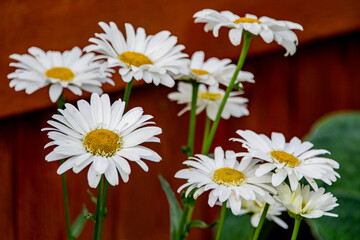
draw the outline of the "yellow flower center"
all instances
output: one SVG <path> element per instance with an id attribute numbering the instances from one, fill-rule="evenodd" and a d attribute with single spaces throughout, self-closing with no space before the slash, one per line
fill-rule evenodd
<path id="1" fill-rule="evenodd" d="M 200 75 L 207 75 L 210 73 L 208 71 L 199 69 L 191 69 L 191 70 L 194 74 L 202 76 Z"/>
<path id="2" fill-rule="evenodd" d="M 87 133 L 83 141 L 85 147 L 87 151 L 94 155 L 99 155 L 105 157 L 113 156 L 120 148 L 121 150 L 122 142 L 122 138 L 117 134 L 112 131 L 105 129 L 97 129 L 91 131 Z"/>
<path id="3" fill-rule="evenodd" d="M 262 22 L 257 19 L 245 17 L 242 17 L 238 19 L 233 22 L 233 23 L 237 24 L 242 23 L 255 23 L 262 24 L 260 23 Z"/>
<path id="4" fill-rule="evenodd" d="M 300 163 L 300 162 L 297 158 L 290 154 L 283 151 L 272 151 L 271 150 L 270 155 L 281 163 L 284 163 L 293 168 L 299 165 Z"/>
<path id="5" fill-rule="evenodd" d="M 46 77 L 55 79 L 59 79 L 62 81 L 72 81 L 75 76 L 75 75 L 69 68 L 61 67 L 53 67 L 45 72 Z"/>
<path id="6" fill-rule="evenodd" d="M 302 209 L 304 209 L 307 204 L 308 203 L 303 200 L 302 203 Z"/>
<path id="7" fill-rule="evenodd" d="M 222 94 L 218 93 L 205 92 L 201 92 L 203 93 L 200 93 L 200 98 L 211 100 L 213 101 L 218 100 L 222 98 Z"/>
<path id="8" fill-rule="evenodd" d="M 214 172 L 213 179 L 217 184 L 219 184 L 227 186 L 235 186 L 233 185 L 239 186 L 245 179 L 246 178 L 244 174 L 241 172 L 237 170 L 230 168 L 224 167 L 226 168 L 222 168 L 218 169 Z"/>
<path id="9" fill-rule="evenodd" d="M 148 64 L 153 64 L 153 62 L 146 56 L 140 53 L 136 52 L 127 51 L 119 55 L 119 60 L 128 65 L 129 66 L 134 65 L 132 66 L 140 67 L 141 65 Z"/>

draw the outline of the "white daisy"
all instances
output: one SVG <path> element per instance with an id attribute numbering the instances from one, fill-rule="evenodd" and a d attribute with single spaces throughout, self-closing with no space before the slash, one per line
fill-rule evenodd
<path id="1" fill-rule="evenodd" d="M 247 214 L 247 213 L 251 214 L 251 217 L 250 221 L 252 226 L 256 228 L 258 225 L 265 206 L 265 204 L 260 205 L 255 201 L 243 201 L 242 207 L 241 211 L 239 215 Z M 276 202 L 274 204 L 270 205 L 269 206 L 268 211 L 266 217 L 269 221 L 273 221 L 281 227 L 287 230 L 288 226 L 281 218 L 277 217 L 280 216 L 286 209 L 285 207 Z"/>
<path id="2" fill-rule="evenodd" d="M 197 51 L 192 55 L 190 64 L 186 72 L 175 77 L 176 78 L 182 80 L 192 80 L 209 85 L 217 85 L 220 83 L 228 86 L 237 66 L 232 64 L 230 59 L 220 59 L 213 57 L 205 61 L 205 55 L 203 51 Z M 239 84 L 240 88 L 243 85 L 240 83 L 245 81 L 254 83 L 254 76 L 252 73 L 244 71 L 240 71 L 235 82 Z"/>
<path id="3" fill-rule="evenodd" d="M 268 43 L 275 41 L 286 49 L 285 57 L 289 54 L 292 55 L 296 52 L 296 47 L 298 43 L 298 39 L 295 33 L 291 29 L 303 30 L 302 25 L 288 21 L 279 21 L 265 16 L 258 19 L 257 16 L 250 14 L 246 14 L 245 17 L 241 17 L 229 11 L 218 12 L 210 9 L 205 9 L 194 14 L 195 22 L 206 23 L 204 29 L 207 32 L 212 30 L 215 37 L 218 37 L 220 28 L 224 26 L 230 28 L 229 34 L 229 38 L 232 44 L 236 46 L 240 44 L 242 36 L 244 30 L 254 35 L 260 35 L 265 42 Z"/>
<path id="4" fill-rule="evenodd" d="M 66 103 L 64 110 L 59 109 L 60 114 L 53 115 L 53 119 L 47 122 L 53 128 L 46 128 L 42 130 L 49 130 L 48 136 L 52 141 L 44 147 L 57 146 L 44 158 L 48 161 L 53 161 L 63 159 L 68 159 L 58 168 L 57 173 L 61 174 L 72 168 L 75 173 L 79 172 L 87 166 L 91 164 L 88 171 L 88 180 L 90 187 L 95 187 L 98 185 L 101 175 L 104 174 L 108 182 L 112 185 L 116 185 L 119 183 L 117 171 L 124 182 L 128 181 L 131 170 L 128 161 L 133 161 L 140 165 L 147 172 L 149 167 L 140 159 L 142 159 L 158 162 L 162 159 L 157 153 L 146 147 L 139 145 L 146 142 L 159 142 L 159 139 L 155 136 L 161 133 L 161 128 L 153 126 L 145 126 L 154 123 L 148 121 L 153 117 L 149 115 L 143 115 L 143 110 L 139 107 L 134 108 L 124 113 L 125 102 L 120 100 L 116 101 L 111 105 L 109 97 L 106 93 L 100 97 L 97 93 L 92 94 L 90 104 L 84 100 L 77 101 L 78 110 L 75 106 Z"/>
<path id="5" fill-rule="evenodd" d="M 225 155 L 221 147 L 217 147 L 214 154 L 215 159 L 210 158 L 207 156 L 199 154 L 189 160 L 183 162 L 191 168 L 183 169 L 177 172 L 175 176 L 177 178 L 186 179 L 187 183 L 181 186 L 178 190 L 180 193 L 182 189 L 187 188 L 186 193 L 186 197 L 194 188 L 198 188 L 194 193 L 194 199 L 204 192 L 210 190 L 208 203 L 212 208 L 218 200 L 221 203 L 227 201 L 227 207 L 231 209 L 234 214 L 240 214 L 243 199 L 244 200 L 258 201 L 260 205 L 262 200 L 271 203 L 275 202 L 268 192 L 275 193 L 274 188 L 267 184 L 271 181 L 269 174 L 259 177 L 255 177 L 255 171 L 257 167 L 256 161 L 251 162 L 238 162 L 233 151 L 226 151 Z"/>
<path id="6" fill-rule="evenodd" d="M 69 51 L 62 52 L 54 51 L 49 51 L 45 52 L 37 47 L 32 47 L 27 51 L 31 54 L 22 54 L 24 55 L 13 54 L 9 57 L 19 62 L 11 63 L 9 65 L 17 68 L 14 72 L 9 74 L 7 78 L 12 79 L 10 82 L 10 87 L 15 87 L 16 91 L 24 90 L 28 95 L 43 87 L 50 85 L 49 94 L 52 102 L 56 102 L 63 91 L 63 88 L 67 88 L 76 95 L 81 95 L 83 90 L 90 92 L 102 93 L 101 87 L 103 83 L 109 83 L 114 85 L 114 82 L 110 79 L 112 70 L 105 67 L 102 62 L 94 61 L 96 56 L 92 53 L 82 55 L 82 49 L 75 47 Z"/>
<path id="7" fill-rule="evenodd" d="M 162 84 L 169 87 L 173 87 L 175 83 L 171 76 L 173 74 L 178 74 L 186 70 L 186 66 L 189 60 L 184 58 L 188 55 L 181 52 L 184 48 L 184 45 L 176 45 L 178 39 L 174 36 L 170 36 L 170 31 L 162 31 L 154 35 L 146 36 L 144 28 L 137 28 L 136 33 L 132 25 L 128 23 L 125 24 L 126 32 L 126 41 L 123 35 L 119 30 L 115 23 L 112 22 L 108 25 L 103 22 L 98 23 L 106 33 L 95 34 L 96 38 L 90 38 L 89 41 L 95 43 L 84 48 L 87 52 L 92 51 L 102 54 L 98 58 L 107 60 L 110 67 L 120 67 L 119 72 L 125 82 L 129 82 L 133 77 L 137 80 L 143 79 L 147 84 L 152 82 L 156 85 Z"/>
<path id="8" fill-rule="evenodd" d="M 304 177 L 316 191 L 318 187 L 314 179 L 319 179 L 330 185 L 336 181 L 336 177 L 340 178 L 339 174 L 333 170 L 339 168 L 338 162 L 328 158 L 317 156 L 330 153 L 326 150 L 320 149 L 311 149 L 314 145 L 309 142 L 301 142 L 301 140 L 296 137 L 292 138 L 290 142 L 286 143 L 284 135 L 280 133 L 272 133 L 271 139 L 264 135 L 259 135 L 249 130 L 238 130 L 236 133 L 240 135 L 243 139 L 234 138 L 232 140 L 241 142 L 243 147 L 244 147 L 249 151 L 246 153 L 239 153 L 238 156 L 244 156 L 248 161 L 253 158 L 265 161 L 256 172 L 257 177 L 274 170 L 276 171 L 272 174 L 272 183 L 274 187 L 278 186 L 288 177 L 292 191 L 296 190 L 299 181 Z"/>
<path id="9" fill-rule="evenodd" d="M 321 188 L 317 191 L 310 191 L 309 185 L 303 186 L 299 186 L 296 191 L 292 191 L 287 184 L 283 183 L 277 188 L 278 192 L 278 196 L 275 196 L 288 210 L 291 213 L 295 215 L 299 215 L 306 218 L 318 218 L 324 215 L 327 216 L 336 217 L 339 215 L 332 213 L 327 212 L 330 211 L 340 204 L 336 203 L 337 198 L 333 196 L 330 192 L 326 193 L 324 188 Z"/>
<path id="10" fill-rule="evenodd" d="M 219 108 L 224 95 L 225 95 L 225 91 L 216 86 L 209 86 L 209 88 L 202 84 L 200 84 L 199 87 L 196 113 L 199 114 L 204 110 L 206 110 L 206 113 L 209 118 L 214 121 L 216 117 Z M 238 91 L 234 92 L 231 92 L 229 97 L 222 112 L 221 117 L 228 120 L 232 116 L 237 117 L 241 117 L 249 114 L 246 103 L 249 101 L 246 98 L 238 97 L 238 95 L 242 94 L 242 91 Z M 185 108 L 179 112 L 179 116 L 185 112 L 191 110 L 192 90 L 192 84 L 183 82 L 179 82 L 178 88 L 178 92 L 168 94 L 168 99 L 175 101 L 179 104 L 188 104 Z"/>

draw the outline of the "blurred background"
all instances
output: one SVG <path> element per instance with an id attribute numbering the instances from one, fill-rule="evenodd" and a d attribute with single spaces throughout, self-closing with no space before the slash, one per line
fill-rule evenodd
<path id="1" fill-rule="evenodd" d="M 66 239 L 64 210 L 60 175 L 56 174 L 57 162 L 47 163 L 44 159 L 49 150 L 42 147 L 49 141 L 45 133 L 40 131 L 56 111 L 56 106 L 50 102 L 47 87 L 30 95 L 10 89 L 7 77 L 14 69 L 8 66 L 11 61 L 8 57 L 12 53 L 25 54 L 30 46 L 36 46 L 46 50 L 67 51 L 75 46 L 86 47 L 89 38 L 103 30 L 96 23 L 113 21 L 124 31 L 124 23 L 129 22 L 135 27 L 144 27 L 147 34 L 154 34 L 162 30 L 168 30 L 178 38 L 178 42 L 186 47 L 184 51 L 190 55 L 195 51 L 204 50 L 206 58 L 212 57 L 237 59 L 241 49 L 230 44 L 226 30 L 221 29 L 219 39 L 203 31 L 203 24 L 194 24 L 192 15 L 201 9 L 229 10 L 241 16 L 247 13 L 295 22 L 304 26 L 304 32 L 296 31 L 300 42 L 296 55 L 284 58 L 285 51 L 275 43 L 266 44 L 259 38 L 253 38 L 243 70 L 250 71 L 255 75 L 256 84 L 245 84 L 245 95 L 249 100 L 250 116 L 221 121 L 212 147 L 221 145 L 225 149 L 241 150 L 239 144 L 229 142 L 229 138 L 236 137 L 235 131 L 239 129 L 249 129 L 269 135 L 272 131 L 283 132 L 289 141 L 294 135 L 301 138 L 308 133 L 313 123 L 326 114 L 341 110 L 354 110 L 360 108 L 360 61 L 360 0 L 272 1 L 259 0 L 245 1 L 189 1 L 144 0 L 132 1 L 60 0 L 56 1 L 24 0 L 1 0 L 0 5 L 0 53 L 0 77 L 0 174 L 1 178 L 0 197 L 0 231 L 5 239 Z M 162 128 L 161 143 L 151 145 L 164 159 L 159 163 L 149 163 L 150 170 L 147 174 L 133 164 L 129 183 L 110 188 L 107 205 L 108 213 L 104 224 L 103 239 L 126 239 L 130 240 L 169 239 L 169 220 L 168 205 L 157 175 L 162 174 L 175 191 L 184 181 L 173 179 L 174 174 L 183 167 L 182 163 L 186 158 L 180 150 L 187 140 L 188 113 L 178 118 L 177 114 L 183 107 L 167 100 L 167 94 L 176 90 L 160 86 L 146 85 L 139 80 L 131 93 L 129 107 L 142 106 L 146 114 L 152 114 L 157 125 Z M 85 169 L 79 174 L 67 172 L 71 218 L 72 222 L 85 206 L 94 213 L 96 207 L 90 200 Z M 210 208 L 207 204 L 207 194 L 200 197 L 195 210 L 195 218 L 202 219 L 209 223 L 215 220 L 219 211 L 219 207 Z M 124 84 L 118 74 L 114 74 L 115 87 L 105 86 L 104 91 L 110 94 L 113 101 L 123 96 Z M 193 229 L 189 239 L 211 239 L 212 230 Z M 93 222 L 88 221 L 79 239 L 91 239 Z M 201 137 L 205 118 L 200 115 L 196 136 Z M 309 239 L 310 233 L 305 226 L 298 239 Z M 65 91 L 70 103 L 74 103 L 79 98 Z M 196 145 L 196 152 L 200 152 L 200 140 Z M 83 98 L 88 99 L 91 94 L 84 94 Z M 90 189 L 95 195 L 97 190 Z"/>

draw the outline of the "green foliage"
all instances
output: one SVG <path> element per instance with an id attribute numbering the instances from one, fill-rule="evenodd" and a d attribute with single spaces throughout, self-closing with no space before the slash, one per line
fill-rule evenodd
<path id="1" fill-rule="evenodd" d="M 189 229 L 193 227 L 197 227 L 202 229 L 213 228 L 216 224 L 217 226 L 218 222 L 214 222 L 208 225 L 204 222 L 200 220 L 193 220 L 195 221 L 191 221 L 188 225 L 188 227 Z"/>
<path id="2" fill-rule="evenodd" d="M 188 154 L 190 152 L 190 148 L 187 146 L 183 145 L 181 148 L 183 154 Z"/>
<path id="3" fill-rule="evenodd" d="M 84 207 L 82 211 L 78 216 L 73 224 L 71 229 L 72 235 L 75 238 L 77 238 L 80 234 L 84 227 L 87 220 L 88 210 Z"/>
<path id="4" fill-rule="evenodd" d="M 335 208 L 332 212 L 339 214 L 339 218 L 329 217 L 325 216 L 319 219 L 307 220 L 315 237 L 321 240 L 349 240 L 360 239 L 360 216 L 359 212 L 360 200 L 360 182 L 359 178 L 360 162 L 360 112 L 337 113 L 326 117 L 317 122 L 306 139 L 314 144 L 314 148 L 319 149 L 328 149 L 331 153 L 330 157 L 340 163 L 340 169 L 337 170 L 342 177 L 331 186 L 321 184 L 330 192 L 334 194 L 338 199 L 339 206 Z"/>
<path id="5" fill-rule="evenodd" d="M 95 205 L 97 204 L 97 199 L 92 193 L 89 189 L 87 189 L 87 193 L 88 193 L 92 202 L 96 204 Z"/>
<path id="6" fill-rule="evenodd" d="M 248 215 L 237 216 L 233 215 L 231 211 L 227 209 L 224 225 L 222 230 L 221 239 L 247 239 L 250 227 L 250 216 Z"/>
<path id="7" fill-rule="evenodd" d="M 170 228 L 171 240 L 178 240 L 179 236 L 179 231 L 178 227 L 181 220 L 182 214 L 183 212 L 176 198 L 176 197 L 169 184 L 160 174 L 159 177 L 163 189 L 167 197 L 168 203 L 169 203 L 170 213 Z"/>

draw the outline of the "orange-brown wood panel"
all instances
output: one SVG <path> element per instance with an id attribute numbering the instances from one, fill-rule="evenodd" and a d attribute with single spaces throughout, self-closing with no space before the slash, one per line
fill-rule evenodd
<path id="1" fill-rule="evenodd" d="M 16 125 L 9 119 L 1 121 L 0 128 L 1 135 L 0 140 L 0 150 L 1 154 L 0 163 L 0 174 L 1 178 L 0 193 L 0 212 L 2 213 L 0 219 L 0 232 L 2 232 L 7 239 L 11 240 L 15 239 L 15 214 L 14 214 L 16 207 L 14 194 L 15 192 L 15 185 L 14 180 L 15 180 L 13 159 L 15 154 L 13 147 L 16 140 L 13 136 L 13 132 L 12 131 Z"/>
<path id="2" fill-rule="evenodd" d="M 52 105 L 45 89 L 28 96 L 24 92 L 16 93 L 7 86 L 9 82 L 5 76 L 14 70 L 8 66 L 10 60 L 6 57 L 13 53 L 25 54 L 30 46 L 37 46 L 47 50 L 56 50 L 63 51 L 76 46 L 85 47 L 88 43 L 88 39 L 101 30 L 97 23 L 101 21 L 115 21 L 121 30 L 125 22 L 132 23 L 135 27 L 143 26 L 150 35 L 165 29 L 169 30 L 179 38 L 179 42 L 186 46 L 186 52 L 190 54 L 198 50 L 204 50 L 208 56 L 236 58 L 238 53 L 228 40 L 226 31 L 222 30 L 219 38 L 215 39 L 211 34 L 203 32 L 203 24 L 194 24 L 192 16 L 196 12 L 205 8 L 220 10 L 230 10 L 241 15 L 248 12 L 260 16 L 264 15 L 279 19 L 285 19 L 300 23 L 304 26 L 305 32 L 298 32 L 300 44 L 352 32 L 360 29 L 360 1 L 356 0 L 331 1 L 327 0 L 319 0 L 310 2 L 302 0 L 289 1 L 285 0 L 271 1 L 260 0 L 248 1 L 235 1 L 231 0 L 217 1 L 213 0 L 207 1 L 176 1 L 156 0 L 152 1 L 140 0 L 136 2 L 111 0 L 103 1 L 90 0 L 72 1 L 67 0 L 55 1 L 29 0 L 25 1 L 15 0 L 2 0 L 0 4 L 0 32 L 4 33 L 0 40 L 0 73 L 3 79 L 0 83 L 0 102 L 8 102 L 0 110 L 0 118 L 44 108 Z M 255 39 L 249 53 L 254 55 L 272 51 L 283 51 L 276 43 L 266 44 L 260 39 Z M 115 88 L 106 86 L 105 91 L 116 91 L 124 87 L 117 75 Z M 70 99 L 79 99 L 71 94 Z"/>

